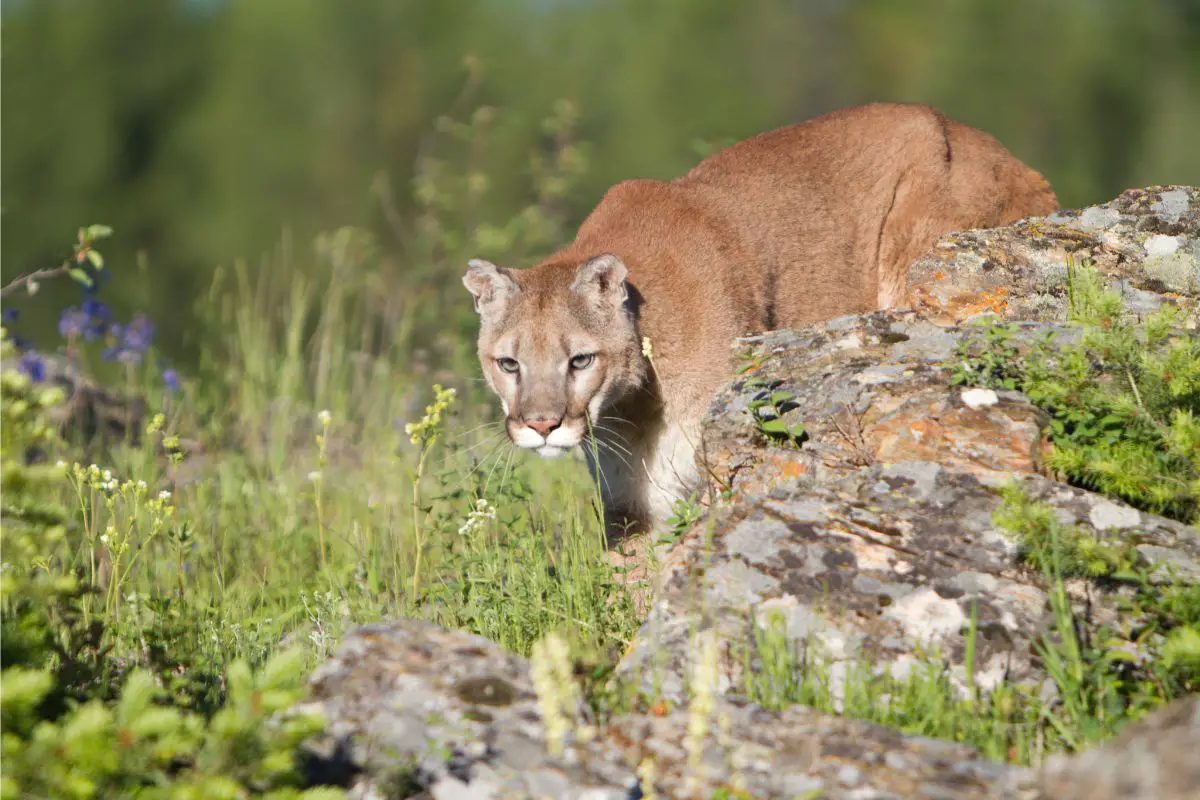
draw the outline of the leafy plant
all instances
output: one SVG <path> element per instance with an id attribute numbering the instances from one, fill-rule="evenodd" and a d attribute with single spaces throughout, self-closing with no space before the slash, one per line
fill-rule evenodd
<path id="1" fill-rule="evenodd" d="M 1049 414 L 1053 451 L 1048 464 L 1074 484 L 1117 497 L 1138 508 L 1186 522 L 1200 521 L 1200 339 L 1182 328 L 1178 312 L 1168 305 L 1140 320 L 1125 312 L 1118 294 L 1105 288 L 1095 269 L 1085 264 L 1069 271 L 1068 315 L 1081 332 L 1077 343 L 1061 343 L 1050 337 L 1036 342 L 1023 353 L 1014 343 L 1015 326 L 991 325 L 978 336 L 964 340 L 950 369 L 953 383 L 1022 391 Z"/>
<path id="2" fill-rule="evenodd" d="M 1111 694 L 1113 703 L 1127 705 L 1126 709 L 1105 708 L 1104 713 L 1136 716 L 1181 692 L 1195 690 L 1197 679 L 1193 634 L 1200 624 L 1200 586 L 1151 577 L 1151 569 L 1138 554 L 1131 536 L 1115 535 L 1104 541 L 1077 526 L 1067 526 L 1058 521 L 1052 508 L 1029 498 L 1019 484 L 1013 483 L 1000 489 L 1002 501 L 993 515 L 994 521 L 1018 540 L 1024 562 L 1045 575 L 1052 588 L 1052 609 L 1059 618 L 1060 633 L 1070 628 L 1070 637 L 1061 636 L 1057 651 L 1046 656 L 1048 668 L 1067 669 L 1068 662 L 1077 684 L 1086 669 L 1089 676 L 1086 686 L 1077 689 L 1079 705 L 1072 712 L 1080 719 L 1102 713 L 1096 704 Z M 1062 580 L 1074 577 L 1102 578 L 1111 585 L 1119 583 L 1131 588 L 1133 593 L 1113 596 L 1130 629 L 1121 634 L 1100 626 L 1088 640 L 1078 636 L 1065 595 L 1060 597 Z M 1147 653 L 1137 660 L 1128 653 L 1131 642 Z"/>
<path id="3" fill-rule="evenodd" d="M 799 407 L 794 394 L 778 387 L 783 385 L 782 381 L 771 381 L 758 377 L 752 377 L 745 382 L 745 388 L 758 390 L 749 401 L 747 406 L 757 429 L 773 442 L 801 445 L 807 437 L 804 426 L 798 423 L 789 423 L 783 416 L 789 412 Z"/>
<path id="4" fill-rule="evenodd" d="M 668 531 L 658 538 L 657 544 L 661 545 L 674 543 L 697 521 L 703 516 L 705 509 L 698 503 L 694 494 L 685 499 L 676 500 L 672 507 L 672 514 L 664 521 Z"/>
<path id="5" fill-rule="evenodd" d="M 0 781 L 0 798 L 115 798 L 132 796 L 151 798 L 242 798 L 253 794 L 280 800 L 330 800 L 344 796 L 339 789 L 325 787 L 302 790 L 303 781 L 296 753 L 301 742 L 322 728 L 322 720 L 310 714 L 283 713 L 301 697 L 303 654 L 293 650 L 277 655 L 255 676 L 244 662 L 235 662 L 228 672 L 228 703 L 210 719 L 159 703 L 161 693 L 150 673 L 138 670 L 129 676 L 115 705 L 92 700 L 53 720 L 39 720 L 35 711 L 52 688 L 53 678 L 48 672 L 15 667 L 3 671 L 0 711 L 3 721 L 3 777 Z"/>
<path id="6" fill-rule="evenodd" d="M 996 523 L 1016 535 L 1022 559 L 1034 569 L 1043 572 L 1053 569 L 1065 577 L 1088 577 L 1131 578 L 1138 553 L 1131 543 L 1119 540 L 1103 541 L 1075 526 L 1067 526 L 1060 522 L 1050 506 L 1032 501 L 1018 484 L 1009 484 L 1001 489 L 1002 501 L 994 515 Z"/>

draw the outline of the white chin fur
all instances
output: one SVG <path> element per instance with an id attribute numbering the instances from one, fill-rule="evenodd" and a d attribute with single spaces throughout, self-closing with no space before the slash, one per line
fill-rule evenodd
<path id="1" fill-rule="evenodd" d="M 548 445 L 536 449 L 538 455 L 544 459 L 555 459 L 561 456 L 567 452 L 567 449 Z"/>
<path id="2" fill-rule="evenodd" d="M 581 437 L 575 432 L 564 427 L 560 427 L 550 432 L 545 442 L 549 446 L 562 449 L 569 449 L 579 445 Z"/>
<path id="3" fill-rule="evenodd" d="M 514 444 L 522 448 L 533 449 L 542 447 L 547 444 L 545 438 L 530 428 L 518 428 L 513 438 Z"/>

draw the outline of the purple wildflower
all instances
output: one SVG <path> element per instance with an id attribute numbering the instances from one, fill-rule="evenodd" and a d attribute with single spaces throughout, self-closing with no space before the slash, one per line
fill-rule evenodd
<path id="1" fill-rule="evenodd" d="M 38 353 L 31 351 L 26 351 L 21 357 L 19 361 L 18 369 L 29 377 L 34 382 L 40 382 L 45 380 L 46 374 L 44 359 Z"/>
<path id="2" fill-rule="evenodd" d="M 106 320 L 112 315 L 106 304 L 93 298 L 89 297 L 81 303 L 81 310 L 89 316 L 96 319 Z"/>
<path id="3" fill-rule="evenodd" d="M 102 335 L 107 325 L 107 321 L 111 315 L 109 308 L 102 302 L 89 297 L 81 303 L 81 310 L 88 315 L 89 321 L 84 331 L 84 339 L 93 340 Z"/>
<path id="4" fill-rule="evenodd" d="M 171 367 L 163 371 L 162 376 L 164 384 L 168 391 L 174 392 L 179 390 L 181 384 L 179 376 L 176 370 Z"/>
<path id="5" fill-rule="evenodd" d="M 61 337 L 69 339 L 81 335 L 87 329 L 90 319 L 88 314 L 78 308 L 71 306 L 64 310 L 61 314 L 58 327 Z"/>
<path id="6" fill-rule="evenodd" d="M 109 360 L 115 360 L 123 363 L 136 365 L 141 362 L 142 354 L 140 351 L 127 347 L 115 348 L 115 354 Z"/>
<path id="7" fill-rule="evenodd" d="M 32 348 L 32 342 L 24 337 L 18 336 L 12 336 L 11 340 L 16 349 L 20 351 L 28 350 Z"/>
<path id="8" fill-rule="evenodd" d="M 98 293 L 100 287 L 111 279 L 111 271 L 107 267 L 95 270 L 91 273 L 92 282 L 90 286 L 81 284 L 80 286 L 82 293 L 85 297 L 91 297 Z"/>
<path id="9" fill-rule="evenodd" d="M 12 307 L 3 308 L 2 315 L 3 322 L 13 322 L 19 317 L 19 309 Z"/>
<path id="10" fill-rule="evenodd" d="M 129 324 L 125 327 L 122 339 L 122 344 L 125 349 L 135 351 L 140 354 L 149 348 L 153 340 L 154 334 L 154 327 L 146 315 L 140 313 L 134 315 Z"/>

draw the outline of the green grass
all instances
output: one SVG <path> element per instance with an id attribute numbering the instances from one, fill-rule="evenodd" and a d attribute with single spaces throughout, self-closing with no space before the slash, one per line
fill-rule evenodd
<path id="1" fill-rule="evenodd" d="M 28 647 L 57 677 L 62 696 L 37 695 L 44 715 L 93 700 L 112 707 L 123 679 L 138 668 L 153 676 L 170 706 L 208 718 L 230 703 L 228 675 L 235 663 L 263 669 L 281 645 L 298 646 L 304 671 L 328 657 L 348 626 L 394 616 L 418 617 L 481 634 L 525 656 L 548 632 L 561 632 L 579 658 L 610 664 L 637 628 L 633 605 L 606 558 L 594 488 L 581 464 L 565 461 L 549 465 L 512 450 L 491 419 L 491 402 L 474 381 L 438 394 L 415 377 L 404 342 L 373 356 L 365 367 L 328 323 L 338 299 L 305 289 L 299 274 L 287 299 L 247 295 L 244 281 L 213 297 L 215 307 L 234 310 L 225 354 L 210 354 L 218 368 L 172 397 L 152 392 L 152 403 L 165 411 L 151 419 L 139 444 L 118 445 L 96 466 L 70 462 L 72 450 L 46 437 L 38 445 L 47 453 L 36 497 L 61 523 L 53 537 L 40 535 L 20 568 L 26 579 L 77 576 L 76 588 L 43 601 L 5 597 L 5 668 L 19 663 L 8 651 L 18 627 L 33 627 Z M 188 440 L 226 444 L 210 458 L 180 453 Z M 4 550 L 13 553 L 10 506 L 6 506 Z M 12 750 L 13 763 L 33 763 L 33 750 Z M 22 453 L 6 435 L 5 461 Z M 55 734 L 43 727 L 41 735 L 66 737 L 70 721 Z M 301 345 L 310 318 L 317 335 Z"/>
<path id="2" fill-rule="evenodd" d="M 204 326 L 194 333 L 201 360 L 177 392 L 164 391 L 151 353 L 138 367 L 105 365 L 97 356 L 102 343 L 69 340 L 73 359 L 92 368 L 104 383 L 146 398 L 152 414 L 118 443 L 60 442 L 49 433 L 39 387 L 11 372 L 5 378 L 4 598 L 5 744 L 6 779 L 4 796 L 71 796 L 76 779 L 106 796 L 119 796 L 142 780 L 202 786 L 213 764 L 243 764 L 251 772 L 287 749 L 288 743 L 240 733 L 226 725 L 234 672 L 266 670 L 267 686 L 278 679 L 269 659 L 283 647 L 296 651 L 290 663 L 300 676 L 329 656 L 348 627 L 389 617 L 417 617 L 480 634 L 524 656 L 551 632 L 562 634 L 575 656 L 604 670 L 629 642 L 638 624 L 629 595 L 606 557 L 597 492 L 580 461 L 547 463 L 512 449 L 498 424 L 496 404 L 479 379 L 470 333 L 476 323 L 469 299 L 457 280 L 468 256 L 481 252 L 522 259 L 559 236 L 555 205 L 583 160 L 572 153 L 570 107 L 547 123 L 559 149 L 550 160 L 540 155 L 529 206 L 504 225 L 469 226 L 469 195 L 480 184 L 422 165 L 416 191 L 423 208 L 402 270 L 363 231 L 346 228 L 321 237 L 308 255 L 284 243 L 254 274 L 242 264 L 216 271 L 211 289 L 196 301 Z M 178 762 L 95 764 L 68 759 L 62 773 L 37 775 L 37 742 L 62 746 L 77 733 L 81 713 L 93 723 L 84 736 L 89 753 L 103 751 L 115 737 L 133 735 L 131 754 L 164 753 L 153 737 L 134 736 L 127 721 L 99 717 L 121 707 L 125 682 L 179 713 L 190 739 L 171 745 Z M 294 787 L 295 775 L 284 770 L 257 777 L 232 770 L 239 792 Z M 468 126 L 454 129 L 464 149 L 476 144 Z M 238 750 L 224 761 L 205 756 L 214 746 Z M 31 447 L 44 459 L 34 468 L 23 463 Z M 272 690 L 293 697 L 298 681 Z"/>

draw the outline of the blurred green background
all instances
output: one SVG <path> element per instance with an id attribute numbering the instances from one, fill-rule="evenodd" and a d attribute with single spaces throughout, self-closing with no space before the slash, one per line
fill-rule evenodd
<path id="1" fill-rule="evenodd" d="M 610 184 L 626 177 L 675 177 L 717 144 L 844 106 L 874 100 L 926 101 L 991 133 L 1050 179 L 1066 207 L 1105 201 L 1131 185 L 1200 182 L 1200 1 L 1192 0 L 441 0 L 5 0 L 3 5 L 2 266 L 4 279 L 62 260 L 79 225 L 106 222 L 117 231 L 104 248 L 114 277 L 104 297 L 123 313 L 146 309 L 159 325 L 161 347 L 183 362 L 197 354 L 197 315 L 215 268 L 243 257 L 251 277 L 270 252 L 328 271 L 310 252 L 314 235 L 346 225 L 370 230 L 393 287 L 444 285 L 431 302 L 470 306 L 457 283 L 467 254 L 513 258 L 514 244 L 501 233 L 507 220 L 535 203 L 557 220 L 524 257 L 562 243 Z M 461 237 L 443 237 L 439 254 L 418 243 L 421 217 L 445 182 L 464 176 L 476 181 L 453 210 Z M 68 285 L 21 300 L 23 333 L 53 347 L 58 309 L 73 296 Z M 571 182 L 554 189 L 537 165 L 566 151 Z M 572 124 L 569 144 L 562 124 L 543 124 L 566 115 Z"/>

